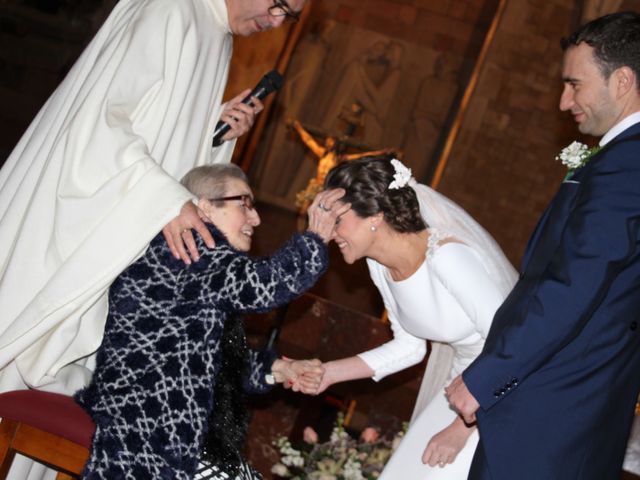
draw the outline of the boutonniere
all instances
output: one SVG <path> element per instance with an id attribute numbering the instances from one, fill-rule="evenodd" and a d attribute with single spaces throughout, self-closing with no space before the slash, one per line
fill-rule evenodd
<path id="1" fill-rule="evenodd" d="M 568 170 L 565 180 L 571 177 L 575 170 L 586 165 L 593 155 L 599 152 L 602 147 L 598 146 L 590 148 L 587 145 L 580 142 L 575 141 L 563 149 L 559 155 L 555 157 L 556 160 L 560 160 L 563 165 L 567 166 Z"/>

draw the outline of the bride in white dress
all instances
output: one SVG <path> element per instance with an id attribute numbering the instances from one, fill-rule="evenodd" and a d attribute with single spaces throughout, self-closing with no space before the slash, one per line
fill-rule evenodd
<path id="1" fill-rule="evenodd" d="M 342 188 L 347 192 L 338 202 L 351 204 L 351 209 L 340 217 L 333 236 L 347 264 L 366 257 L 372 279 L 382 295 L 394 336 L 393 340 L 379 347 L 352 357 L 324 363 L 325 373 L 318 393 L 337 382 L 370 377 L 377 381 L 388 375 L 420 362 L 426 353 L 428 340 L 432 340 L 432 349 L 409 430 L 381 475 L 381 480 L 427 480 L 441 479 L 456 480 L 466 478 L 478 439 L 477 428 L 466 425 L 449 406 L 444 394 L 444 386 L 470 364 L 481 351 L 495 312 L 514 284 L 517 274 L 491 236 L 457 205 L 428 187 L 415 183 L 409 170 L 397 160 L 378 157 L 342 163 L 333 169 L 326 178 L 324 197 L 329 189 Z M 320 197 L 320 207 L 327 209 L 333 206 Z"/>

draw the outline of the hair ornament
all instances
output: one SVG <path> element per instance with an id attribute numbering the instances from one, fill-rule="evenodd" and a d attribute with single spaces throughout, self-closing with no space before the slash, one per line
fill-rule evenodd
<path id="1" fill-rule="evenodd" d="M 394 158 L 390 161 L 395 170 L 394 179 L 389 185 L 387 189 L 399 189 L 404 187 L 409 184 L 409 183 L 412 178 L 412 171 L 403 164 L 399 160 Z"/>

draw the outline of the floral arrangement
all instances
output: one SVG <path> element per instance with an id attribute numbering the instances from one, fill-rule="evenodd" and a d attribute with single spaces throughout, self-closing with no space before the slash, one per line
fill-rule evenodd
<path id="1" fill-rule="evenodd" d="M 601 147 L 596 147 L 590 148 L 586 145 L 580 142 L 574 141 L 568 146 L 564 148 L 558 156 L 556 156 L 556 160 L 559 160 L 571 171 L 583 166 L 589 161 L 589 159 L 599 151 Z"/>
<path id="2" fill-rule="evenodd" d="M 280 461 L 272 467 L 271 472 L 280 478 L 290 478 L 294 480 L 369 480 L 378 478 L 384 466 L 400 442 L 406 430 L 406 426 L 391 439 L 382 438 L 377 430 L 371 427 L 365 429 L 357 440 L 347 433 L 343 426 L 344 416 L 339 413 L 329 441 L 319 444 L 317 433 L 310 427 L 305 428 L 303 435 L 304 443 L 298 448 L 294 448 L 287 437 L 278 437 L 274 442 L 280 453 Z"/>

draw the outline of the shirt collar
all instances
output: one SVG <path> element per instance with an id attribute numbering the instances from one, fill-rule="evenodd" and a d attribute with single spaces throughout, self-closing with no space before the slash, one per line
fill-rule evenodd
<path id="1" fill-rule="evenodd" d="M 640 112 L 634 112 L 612 127 L 601 139 L 599 143 L 600 146 L 604 146 L 624 131 L 636 124 L 640 122 Z"/>

